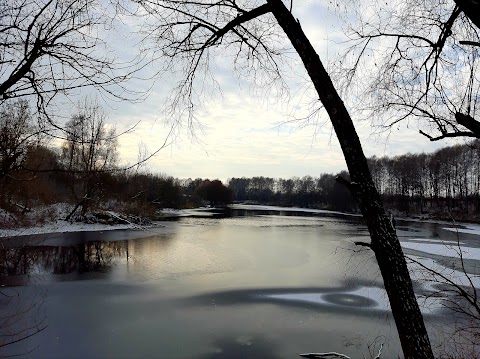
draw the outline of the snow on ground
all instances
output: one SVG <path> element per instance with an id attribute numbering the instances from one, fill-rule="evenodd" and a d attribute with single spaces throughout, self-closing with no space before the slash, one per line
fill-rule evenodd
<path id="1" fill-rule="evenodd" d="M 69 232 L 92 231 L 101 231 L 121 229 L 130 229 L 135 227 L 129 224 L 105 225 L 107 224 L 89 224 L 78 222 L 71 223 L 67 221 L 57 220 L 57 221 L 37 227 L 20 228 L 12 229 L 0 229 L 0 238 L 5 237 L 23 236 L 30 235 L 50 233 L 65 233 Z"/>
<path id="2" fill-rule="evenodd" d="M 87 231 L 103 231 L 121 229 L 139 228 L 132 224 L 120 224 L 112 225 L 96 223 L 97 224 L 90 224 L 79 222 L 72 222 L 60 220 L 57 218 L 65 218 L 72 209 L 71 205 L 64 203 L 58 203 L 52 205 L 35 207 L 29 212 L 25 214 L 26 219 L 33 223 L 44 223 L 37 226 L 32 226 L 20 228 L 4 229 L 0 229 L 0 238 L 7 237 L 32 235 L 50 233 L 61 233 Z M 0 215 L 0 221 L 2 218 Z"/>
<path id="3" fill-rule="evenodd" d="M 425 252 L 431 254 L 454 258 L 459 258 L 461 253 L 464 259 L 480 259 L 480 248 L 475 248 L 463 246 L 459 246 L 455 243 L 450 242 L 438 243 L 440 244 L 432 243 L 423 243 L 419 242 L 413 243 L 405 242 L 401 242 L 402 247 L 405 248 Z"/>
<path id="4" fill-rule="evenodd" d="M 273 211 L 296 212 L 313 213 L 336 214 L 352 216 L 362 216 L 358 214 L 353 214 L 336 211 L 325 210 L 294 207 L 282 207 L 278 206 L 258 205 L 236 204 L 232 204 L 234 205 L 230 205 L 230 208 L 235 209 L 255 210 L 266 211 Z"/>
<path id="5" fill-rule="evenodd" d="M 478 224 L 462 224 L 461 227 L 465 227 L 467 228 L 451 227 L 447 227 L 443 228 L 443 229 L 454 232 L 464 233 L 469 234 L 480 235 L 480 225 Z"/>

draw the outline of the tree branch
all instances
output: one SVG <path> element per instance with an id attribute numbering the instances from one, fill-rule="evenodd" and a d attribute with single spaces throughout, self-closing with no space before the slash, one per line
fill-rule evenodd
<path id="1" fill-rule="evenodd" d="M 480 138 L 480 122 L 479 122 L 469 115 L 462 114 L 461 112 L 456 112 L 455 114 L 455 118 L 458 123 L 463 126 L 470 130 L 475 135 L 474 137 Z"/>
<path id="2" fill-rule="evenodd" d="M 454 0 L 455 2 L 463 12 L 472 22 L 476 27 L 480 29 L 480 2 L 477 0 Z"/>
<path id="3" fill-rule="evenodd" d="M 470 137 L 479 138 L 479 136 L 478 136 L 472 132 L 465 131 L 461 131 L 449 133 L 446 132 L 439 136 L 435 137 L 432 136 L 428 134 L 421 130 L 419 130 L 419 133 L 426 137 L 431 141 L 436 141 L 447 138 L 464 137 Z"/>
<path id="4" fill-rule="evenodd" d="M 462 40 L 464 41 L 459 41 L 460 44 L 465 45 L 475 46 L 480 47 L 480 42 L 474 41 Z"/>
<path id="5" fill-rule="evenodd" d="M 214 33 L 211 38 L 206 41 L 205 46 L 215 43 L 218 39 L 222 38 L 225 34 L 232 30 L 237 26 L 256 18 L 267 13 L 271 11 L 270 9 L 270 5 L 267 3 L 262 5 L 247 12 L 243 13 L 232 20 L 225 25 L 225 26 Z"/>

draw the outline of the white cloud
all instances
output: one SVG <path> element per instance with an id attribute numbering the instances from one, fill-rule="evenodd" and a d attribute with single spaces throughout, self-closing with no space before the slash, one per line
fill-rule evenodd
<path id="1" fill-rule="evenodd" d="M 292 118 L 292 114 L 301 117 L 308 113 L 308 102 L 316 97 L 308 88 L 309 81 L 303 68 L 294 68 L 288 75 L 288 84 L 291 88 L 290 100 L 274 98 L 275 92 L 267 88 L 255 92 L 243 78 L 239 79 L 231 73 L 233 67 L 224 58 L 215 60 L 219 65 L 213 69 L 224 95 L 205 99 L 204 108 L 196 113 L 203 126 L 203 132 L 198 134 L 199 141 L 193 141 L 184 130 L 168 148 L 164 149 L 148 163 L 150 170 L 182 178 L 195 177 L 226 179 L 232 177 L 263 175 L 273 177 L 286 177 L 310 175 L 315 176 L 324 172 L 334 173 L 346 168 L 339 145 L 324 114 L 320 117 L 319 124 L 328 123 L 318 128 L 311 126 L 301 127 L 293 123 L 284 123 Z M 174 85 L 171 75 L 157 80 L 148 99 L 141 104 L 115 103 L 112 109 L 106 109 L 110 114 L 110 120 L 117 123 L 118 130 L 123 131 L 140 121 L 134 132 L 123 136 L 120 140 L 120 155 L 124 162 L 133 163 L 137 160 L 138 145 L 141 141 L 152 152 L 162 144 L 169 132 L 169 127 L 164 125 L 163 112 L 165 108 L 165 100 Z M 370 123 L 357 121 L 356 113 L 351 113 L 367 156 L 397 155 L 408 152 L 430 151 L 446 143 L 432 143 L 417 133 L 418 129 L 403 125 L 387 133 L 375 135 Z M 336 45 L 342 38 L 336 12 L 315 2 L 309 1 L 295 13 L 324 63 L 335 55 Z M 150 86 L 149 82 L 137 82 L 131 86 Z M 153 74 L 155 68 L 148 71 Z M 265 94 L 272 97 L 265 98 Z"/>

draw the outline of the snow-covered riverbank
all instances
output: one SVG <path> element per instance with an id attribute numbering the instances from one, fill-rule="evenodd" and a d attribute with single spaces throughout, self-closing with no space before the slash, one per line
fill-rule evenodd
<path id="1" fill-rule="evenodd" d="M 57 221 L 36 227 L 32 227 L 9 229 L 0 229 L 0 238 L 7 237 L 22 236 L 39 234 L 56 233 L 81 232 L 84 231 L 102 231 L 124 229 L 133 229 L 137 227 L 127 224 L 121 224 L 111 225 L 95 223 L 91 224 L 77 222 L 71 223 L 67 221 L 57 220 Z"/>
<path id="2" fill-rule="evenodd" d="M 85 223 L 81 222 L 71 222 L 58 219 L 47 221 L 40 225 L 8 229 L 0 229 L 0 238 L 7 237 L 52 233 L 61 233 L 91 231 L 101 231 L 144 228 L 131 223 L 119 224 Z M 264 211 L 281 212 L 294 212 L 317 215 L 337 215 L 344 216 L 361 217 L 360 214 L 347 213 L 335 211 L 314 209 L 295 207 L 287 207 L 260 205 L 234 204 L 228 207 L 234 210 Z M 396 219 L 406 221 L 445 224 L 445 230 L 462 233 L 480 235 L 480 224 L 462 223 L 455 223 L 439 220 L 411 218 L 403 218 L 399 217 Z M 214 212 L 215 208 L 206 207 L 200 208 L 180 210 L 174 209 L 165 209 L 161 211 L 166 218 L 206 216 L 207 212 Z M 58 204 L 48 209 L 54 218 L 64 218 L 67 212 L 65 204 Z M 38 215 L 33 212 L 33 216 Z"/>
<path id="3" fill-rule="evenodd" d="M 22 220 L 23 225 L 19 225 L 14 216 L 7 212 L 0 209 L 0 220 L 3 224 L 0 227 L 0 238 L 20 236 L 29 236 L 38 234 L 80 232 L 91 231 L 103 231 L 125 229 L 141 229 L 145 227 L 137 224 L 139 218 L 132 219 L 128 216 L 123 216 L 112 211 L 99 211 L 88 215 L 87 223 L 80 221 L 67 221 L 63 220 L 71 210 L 71 206 L 64 203 L 53 204 L 55 205 L 37 207 L 32 209 L 23 215 Z"/>

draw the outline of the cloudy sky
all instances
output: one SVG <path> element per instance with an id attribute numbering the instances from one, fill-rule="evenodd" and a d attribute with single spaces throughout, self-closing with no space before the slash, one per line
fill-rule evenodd
<path id="1" fill-rule="evenodd" d="M 104 107 L 111 123 L 115 123 L 120 132 L 138 123 L 134 131 L 121 137 L 119 151 L 123 162 L 132 164 L 137 161 L 140 146 L 152 153 L 166 141 L 168 145 L 147 162 L 146 169 L 180 178 L 196 177 L 226 180 L 233 177 L 250 176 L 288 177 L 309 175 L 316 176 L 323 172 L 334 173 L 346 168 L 338 142 L 326 117 L 322 113 L 315 124 L 306 125 L 293 119 L 310 112 L 309 92 L 305 92 L 306 76 L 301 67 L 293 71 L 298 80 L 292 82 L 288 99 L 277 97 L 266 89 L 255 89 L 248 82 L 235 76 L 229 62 L 217 58 L 216 79 L 222 88 L 221 97 L 218 92 L 204 100 L 203 106 L 195 113 L 202 127 L 197 126 L 193 135 L 186 127 L 169 136 L 170 128 L 165 115 L 166 99 L 175 84 L 175 75 L 157 78 L 147 99 L 141 103 L 126 103 L 109 102 Z M 385 133 L 372 126 L 370 122 L 356 120 L 356 113 L 351 113 L 367 156 L 399 155 L 409 152 L 429 152 L 448 144 L 444 142 L 432 143 L 418 133 L 418 125 L 404 123 Z M 337 54 L 341 42 L 345 39 L 338 13 L 321 6 L 318 1 L 304 1 L 295 14 L 325 64 L 331 62 Z"/>

